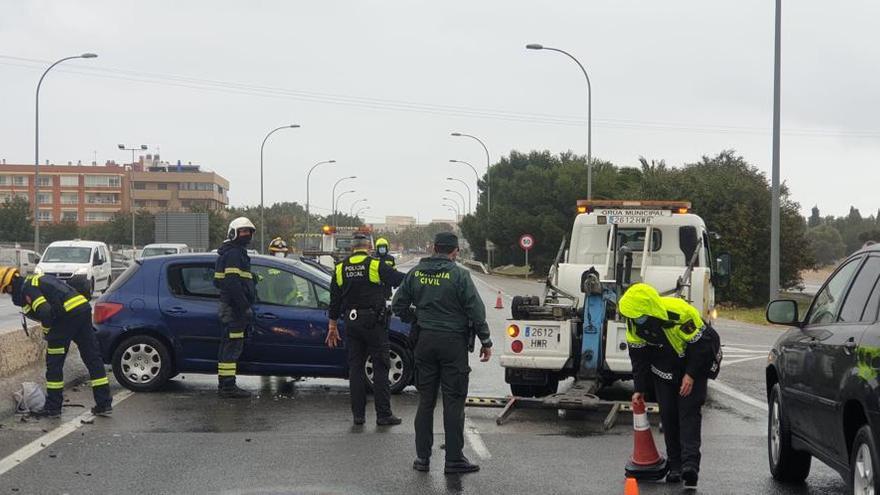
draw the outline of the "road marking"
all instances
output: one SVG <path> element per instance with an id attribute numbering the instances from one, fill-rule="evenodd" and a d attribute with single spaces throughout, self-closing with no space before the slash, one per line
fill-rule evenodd
<path id="1" fill-rule="evenodd" d="M 473 451 L 482 459 L 490 459 L 492 456 L 482 439 L 475 425 L 467 418 L 465 418 L 465 425 L 464 434 Z"/>
<path id="2" fill-rule="evenodd" d="M 47 433 L 9 455 L 0 461 L 0 476 L 17 466 L 36 454 L 46 449 L 53 444 L 83 426 L 82 420 L 87 420 L 94 417 L 91 412 L 85 412 L 72 420 Z M 133 391 L 125 390 L 116 394 L 113 398 L 114 406 L 133 395 Z"/>
<path id="3" fill-rule="evenodd" d="M 727 345 L 722 345 L 725 354 L 729 353 L 734 354 L 734 353 L 747 354 L 758 354 L 767 355 L 771 349 L 767 348 L 755 350 L 753 349 L 744 349 L 740 347 Z"/>
<path id="4" fill-rule="evenodd" d="M 768 408 L 767 404 L 743 393 L 730 386 L 716 380 L 709 380 L 708 386 L 714 390 L 721 393 L 766 412 Z"/>
<path id="5" fill-rule="evenodd" d="M 739 363 L 744 362 L 762 359 L 766 359 L 766 356 L 761 355 L 763 356 L 743 357 L 739 359 L 727 360 L 723 360 L 722 363 L 723 366 L 727 366 Z"/>

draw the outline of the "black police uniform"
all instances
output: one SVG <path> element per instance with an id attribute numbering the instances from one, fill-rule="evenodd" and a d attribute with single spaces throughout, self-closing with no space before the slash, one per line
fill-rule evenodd
<path id="1" fill-rule="evenodd" d="M 395 257 L 388 253 L 382 254 L 377 251 L 375 258 L 376 257 L 378 259 L 384 264 L 396 269 L 396 262 Z M 392 286 L 388 284 L 383 284 L 383 295 L 386 300 L 390 300 L 392 293 Z"/>
<path id="2" fill-rule="evenodd" d="M 41 323 L 47 341 L 46 372 L 47 397 L 44 408 L 45 413 L 53 414 L 60 413 L 63 401 L 63 367 L 71 340 L 76 343 L 81 357 L 89 372 L 94 396 L 97 407 L 94 412 L 108 412 L 111 408 L 112 401 L 109 389 L 109 383 L 101 356 L 100 347 L 91 323 L 91 308 L 87 299 L 62 281 L 50 275 L 32 275 L 25 278 L 15 277 L 12 282 L 12 296 L 14 305 L 22 307 L 25 316 Z"/>
<path id="3" fill-rule="evenodd" d="M 214 283 L 220 290 L 220 303 L 218 315 L 223 328 L 218 358 L 218 379 L 220 391 L 228 391 L 236 389 L 237 362 L 243 351 L 245 334 L 251 326 L 253 319 L 252 307 L 256 298 L 255 281 L 251 271 L 251 263 L 246 248 L 249 238 L 240 238 L 226 241 L 218 250 L 219 257 L 215 265 Z"/>
<path id="4" fill-rule="evenodd" d="M 468 390 L 469 371 L 468 354 L 471 327 L 480 339 L 482 346 L 488 348 L 492 346 L 489 330 L 485 318 L 485 307 L 468 272 L 444 255 L 440 254 L 421 260 L 417 266 L 409 272 L 395 295 L 392 305 L 393 311 L 405 321 L 415 321 L 418 331 L 415 353 L 417 384 L 420 397 L 415 423 L 416 447 L 419 460 L 429 461 L 433 442 L 433 416 L 439 388 L 443 394 L 443 419 L 445 434 L 445 454 L 447 464 L 466 461 L 463 455 L 464 406 Z M 457 237 L 451 234 L 438 234 L 435 243 L 457 246 Z"/>
<path id="5" fill-rule="evenodd" d="M 331 288 L 331 297 L 328 317 L 332 320 L 344 319 L 348 352 L 349 375 L 352 413 L 356 421 L 365 418 L 366 398 L 366 378 L 364 368 L 368 354 L 372 357 L 374 382 L 373 387 L 376 412 L 378 421 L 392 417 L 388 376 L 390 364 L 389 345 L 383 284 L 394 286 L 400 285 L 403 274 L 367 254 L 366 250 L 356 250 L 351 256 L 336 265 Z"/>

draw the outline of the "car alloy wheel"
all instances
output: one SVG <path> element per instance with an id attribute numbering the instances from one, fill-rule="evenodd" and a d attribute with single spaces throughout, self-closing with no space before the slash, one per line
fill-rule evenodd
<path id="1" fill-rule="evenodd" d="M 853 467 L 853 493 L 859 495 L 874 495 L 874 473 L 873 462 L 870 447 L 865 443 L 861 443 L 856 454 L 855 463 Z"/>
<path id="2" fill-rule="evenodd" d="M 781 429 L 780 420 L 779 401 L 775 400 L 771 405 L 770 445 L 771 458 L 773 465 L 779 465 L 781 446 Z"/>
<path id="3" fill-rule="evenodd" d="M 389 359 L 390 363 L 389 370 L 389 388 L 393 389 L 403 378 L 404 374 L 404 363 L 403 358 L 392 349 L 389 352 Z M 373 376 L 373 368 L 372 357 L 369 356 L 365 364 L 365 373 L 370 384 L 374 383 Z"/>
<path id="4" fill-rule="evenodd" d="M 136 384 L 147 384 L 154 380 L 159 374 L 162 368 L 162 361 L 161 356 L 157 349 L 149 345 L 141 343 L 137 343 L 127 348 L 122 354 L 120 361 L 122 372 L 128 380 Z"/>

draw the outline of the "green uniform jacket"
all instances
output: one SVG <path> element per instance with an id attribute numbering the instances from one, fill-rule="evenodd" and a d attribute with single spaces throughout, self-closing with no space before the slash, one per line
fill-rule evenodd
<path id="1" fill-rule="evenodd" d="M 408 273 L 395 295 L 392 304 L 392 311 L 405 321 L 416 321 L 422 329 L 460 333 L 467 333 L 469 325 L 473 325 L 483 347 L 491 347 L 492 343 L 486 319 L 485 307 L 468 272 L 442 254 L 427 258 L 423 258 L 417 266 Z"/>

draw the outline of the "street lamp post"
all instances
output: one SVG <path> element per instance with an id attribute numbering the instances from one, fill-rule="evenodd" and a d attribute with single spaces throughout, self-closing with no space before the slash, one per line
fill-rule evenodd
<path id="1" fill-rule="evenodd" d="M 587 162 L 588 171 L 587 200 L 592 199 L 592 171 L 591 148 L 591 84 L 589 76 L 583 65 L 571 54 L 563 50 L 544 46 L 540 44 L 528 44 L 525 48 L 533 50 L 545 50 L 559 52 L 569 57 L 579 66 L 583 73 L 587 82 L 588 98 L 588 111 Z"/>
<path id="2" fill-rule="evenodd" d="M 445 203 L 442 205 L 444 206 L 452 212 L 455 216 L 455 220 L 456 224 L 458 223 L 460 214 L 459 213 L 458 209 L 452 205 Z"/>
<path id="3" fill-rule="evenodd" d="M 773 125 L 772 140 L 771 202 L 771 234 L 769 288 L 769 299 L 778 297 L 780 286 L 780 96 L 781 74 L 781 0 L 776 0 L 775 21 L 774 82 Z"/>
<path id="4" fill-rule="evenodd" d="M 306 211 L 306 225 L 305 234 L 307 237 L 309 232 L 310 226 L 310 177 L 314 169 L 319 166 L 323 164 L 332 164 L 337 162 L 334 160 L 328 160 L 326 161 L 322 161 L 317 163 L 310 168 L 307 175 L 307 188 Z M 305 238 L 303 242 L 303 247 L 307 246 Z"/>
<path id="5" fill-rule="evenodd" d="M 34 202 L 33 206 L 34 216 L 34 251 L 40 253 L 39 228 L 39 204 L 38 200 L 39 182 L 39 98 L 42 83 L 49 71 L 57 65 L 65 61 L 79 58 L 88 59 L 98 57 L 93 53 L 84 53 L 80 55 L 67 57 L 58 60 L 49 66 L 43 73 L 40 78 L 36 89 L 35 108 L 35 162 L 34 185 Z"/>
<path id="6" fill-rule="evenodd" d="M 369 200 L 367 198 L 363 198 L 358 200 L 354 201 L 350 207 L 350 211 L 349 216 L 353 218 L 353 214 L 355 206 L 362 202 L 367 201 Z"/>
<path id="7" fill-rule="evenodd" d="M 359 218 L 360 214 L 365 211 L 370 209 L 372 208 L 368 205 L 358 209 L 356 213 L 355 211 L 355 218 Z"/>
<path id="8" fill-rule="evenodd" d="M 132 158 L 130 170 L 129 185 L 129 200 L 132 219 L 132 228 L 131 232 L 132 246 L 132 256 L 134 259 L 136 249 L 135 232 L 135 210 L 133 194 L 133 177 L 135 158 L 135 153 L 138 151 L 144 151 L 148 149 L 147 145 L 141 145 L 137 147 L 128 147 L 124 144 L 118 144 L 118 149 L 125 151 L 132 151 Z"/>
<path id="9" fill-rule="evenodd" d="M 294 128 L 298 128 L 301 126 L 297 124 L 292 124 L 278 127 L 269 132 L 264 138 L 261 145 L 260 156 L 260 248 L 259 252 L 264 254 L 265 246 L 265 231 L 264 208 L 264 168 L 263 163 L 264 151 L 264 147 L 269 137 L 276 132 L 282 129 Z"/>
<path id="10" fill-rule="evenodd" d="M 471 200 L 472 195 L 471 194 L 471 190 L 469 186 L 466 182 L 466 181 L 456 178 L 451 177 L 447 177 L 446 180 L 451 181 L 455 181 L 459 182 L 465 186 L 468 192 L 468 213 L 472 213 L 473 212 Z"/>
<path id="11" fill-rule="evenodd" d="M 334 211 L 338 212 L 338 209 L 339 202 L 344 195 L 357 192 L 353 188 L 352 190 L 348 190 L 340 193 L 335 199 L 333 207 Z M 334 217 L 334 226 L 338 228 L 338 213 Z"/>
<path id="12" fill-rule="evenodd" d="M 449 202 L 454 205 L 458 213 L 459 218 L 461 215 L 462 208 L 454 198 L 444 197 L 442 199 Z M 458 221 L 458 216 L 456 220 Z"/>
<path id="13" fill-rule="evenodd" d="M 450 135 L 456 137 L 467 137 L 475 140 L 480 143 L 484 150 L 486 155 L 487 177 L 487 213 L 491 214 L 491 172 L 490 155 L 488 149 L 483 141 L 476 137 L 471 135 L 455 132 Z M 467 163 L 465 162 L 461 162 L 456 160 L 455 162 L 462 163 Z"/>
<path id="14" fill-rule="evenodd" d="M 455 190 L 451 189 L 445 189 L 444 193 L 445 192 L 455 193 L 460 198 L 461 198 L 462 203 L 461 204 L 463 212 L 465 210 L 465 206 L 467 203 L 465 200 L 464 196 L 459 192 Z"/>
<path id="15" fill-rule="evenodd" d="M 342 182 L 346 180 L 350 180 L 358 178 L 356 176 L 348 176 L 338 179 L 334 184 L 332 189 L 331 202 L 330 207 L 331 205 L 331 213 L 334 217 L 334 225 L 338 225 L 338 221 L 336 217 L 336 189 L 338 185 Z"/>

